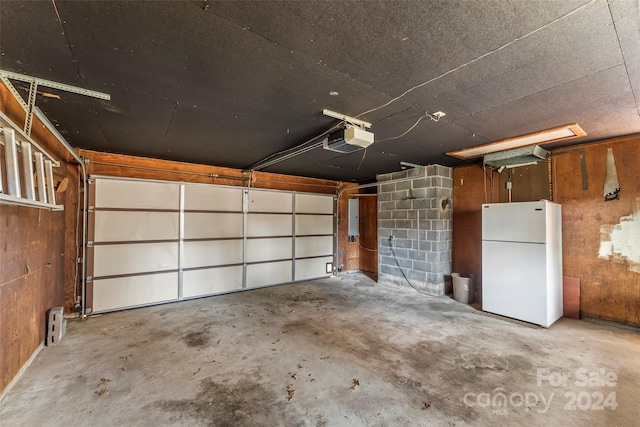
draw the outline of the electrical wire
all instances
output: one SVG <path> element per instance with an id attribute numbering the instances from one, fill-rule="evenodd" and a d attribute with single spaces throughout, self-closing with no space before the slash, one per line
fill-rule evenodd
<path id="1" fill-rule="evenodd" d="M 363 246 L 359 243 L 358 245 L 361 249 L 366 250 L 371 252 L 375 252 L 379 251 L 377 249 L 373 249 L 367 248 Z"/>
<path id="2" fill-rule="evenodd" d="M 410 128 L 401 134 L 397 136 L 386 138 L 379 140 L 375 142 L 380 142 L 398 139 L 401 138 L 407 134 L 417 126 L 424 118 L 429 117 L 425 112 L 425 115 L 421 116 Z"/>
<path id="3" fill-rule="evenodd" d="M 366 156 L 367 152 L 367 149 L 369 148 L 365 148 L 363 154 L 361 161 L 359 163 L 357 170 L 360 170 L 360 168 Z"/>
<path id="4" fill-rule="evenodd" d="M 403 268 L 399 265 L 396 254 L 394 248 L 392 239 L 390 239 L 389 242 L 389 246 L 391 250 L 394 260 L 404 278 L 409 285 L 411 287 L 419 293 L 421 294 L 428 295 L 427 293 L 421 290 L 415 286 L 413 285 L 404 272 Z"/>
<path id="5" fill-rule="evenodd" d="M 424 86 L 440 79 L 463 68 L 475 63 L 510 46 L 515 43 L 528 37 L 560 21 L 565 19 L 592 4 L 598 0 L 591 0 L 591 1 L 545 24 L 540 27 L 510 41 L 498 47 L 454 68 L 428 80 L 412 87 L 404 91 L 402 94 L 379 106 L 366 111 L 354 117 L 357 118 L 386 107 L 399 100 L 411 92 Z"/>
<path id="6" fill-rule="evenodd" d="M 253 164 L 247 169 L 254 170 L 259 170 L 304 153 L 311 150 L 322 146 L 323 141 L 316 141 L 343 125 L 346 122 L 342 121 L 316 136 L 315 136 L 304 142 L 294 147 L 276 152 Z"/>

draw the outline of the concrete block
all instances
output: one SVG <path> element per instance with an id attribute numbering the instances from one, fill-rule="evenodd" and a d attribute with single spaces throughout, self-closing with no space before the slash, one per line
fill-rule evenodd
<path id="1" fill-rule="evenodd" d="M 380 273 L 398 277 L 402 277 L 402 273 L 398 267 L 382 264 L 379 267 L 379 269 Z"/>
<path id="2" fill-rule="evenodd" d="M 399 210 L 401 209 L 403 210 L 407 210 L 412 209 L 412 204 L 413 200 L 411 199 L 407 199 L 405 200 L 399 200 L 394 203 L 396 203 L 395 208 Z"/>
<path id="3" fill-rule="evenodd" d="M 378 203 L 378 207 L 379 211 L 390 210 L 395 210 L 396 205 L 394 201 L 390 201 L 388 202 L 384 202 Z"/>
<path id="4" fill-rule="evenodd" d="M 408 234 L 408 230 L 404 229 L 396 229 L 392 231 L 392 234 L 395 239 L 407 239 Z"/>
<path id="5" fill-rule="evenodd" d="M 404 190 L 400 191 L 396 191 L 392 193 L 392 200 L 403 200 L 407 199 L 408 195 L 408 190 Z"/>
<path id="6" fill-rule="evenodd" d="M 392 217 L 392 212 L 395 212 L 393 211 L 378 211 L 378 218 L 379 220 L 384 219 L 391 219 Z"/>
<path id="7" fill-rule="evenodd" d="M 428 261 L 428 257 L 430 250 L 431 252 L 431 242 L 429 241 L 421 241 L 419 246 L 419 250 L 428 252 L 427 253 L 427 259 Z"/>
<path id="8" fill-rule="evenodd" d="M 388 228 L 392 229 L 396 228 L 396 221 L 392 219 L 390 220 L 380 220 L 378 221 L 380 229 L 381 228 Z"/>
<path id="9" fill-rule="evenodd" d="M 430 207 L 430 200 L 428 199 L 415 199 L 413 200 L 412 201 L 412 209 L 425 209 Z"/>
<path id="10" fill-rule="evenodd" d="M 415 271 L 431 272 L 431 263 L 423 261 L 414 261 L 413 266 Z"/>
<path id="11" fill-rule="evenodd" d="M 383 184 L 379 186 L 378 185 L 379 191 L 379 193 L 390 193 L 395 191 L 396 189 L 396 184 L 392 183 L 387 183 L 389 184 Z"/>
<path id="12" fill-rule="evenodd" d="M 394 248 L 398 248 L 403 249 L 401 248 L 407 249 L 411 249 L 412 247 L 412 240 L 404 239 L 394 239 L 394 240 L 393 244 Z"/>
<path id="13" fill-rule="evenodd" d="M 412 182 L 414 181 L 403 181 L 395 183 L 395 190 L 398 191 L 403 190 L 407 190 L 411 188 L 412 186 Z"/>
<path id="14" fill-rule="evenodd" d="M 377 197 L 378 202 L 391 201 L 391 193 L 379 193 Z"/>
<path id="15" fill-rule="evenodd" d="M 396 220 L 396 228 L 410 229 L 414 228 L 414 222 L 416 221 L 408 220 Z"/>
<path id="16" fill-rule="evenodd" d="M 47 346 L 57 345 L 62 338 L 66 332 L 66 319 L 64 319 L 64 311 L 63 307 L 54 307 L 49 310 L 48 316 L 47 329 L 47 338 L 46 342 Z"/>
<path id="17" fill-rule="evenodd" d="M 416 199 L 422 199 L 426 197 L 426 189 L 424 188 L 421 188 L 417 189 L 412 189 L 410 192 L 411 196 L 415 198 Z"/>
<path id="18" fill-rule="evenodd" d="M 396 211 L 392 211 L 392 215 L 391 215 L 393 219 L 407 219 L 408 215 L 408 211 L 406 210 L 394 210 Z"/>
<path id="19" fill-rule="evenodd" d="M 425 188 L 431 186 L 431 183 L 430 178 L 421 178 L 412 181 L 414 190 L 415 189 Z"/>
<path id="20" fill-rule="evenodd" d="M 414 281 L 426 282 L 427 273 L 423 272 L 424 271 L 409 270 L 406 274 L 408 279 Z"/>

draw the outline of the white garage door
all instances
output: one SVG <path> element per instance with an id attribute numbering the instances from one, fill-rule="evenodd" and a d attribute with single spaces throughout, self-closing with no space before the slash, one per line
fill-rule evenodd
<path id="1" fill-rule="evenodd" d="M 91 196 L 87 290 L 87 313 L 98 313 L 248 289 L 327 276 L 327 263 L 332 263 L 334 234 L 334 212 L 335 198 L 331 195 L 284 192 L 280 191 L 104 177 L 93 177 Z"/>

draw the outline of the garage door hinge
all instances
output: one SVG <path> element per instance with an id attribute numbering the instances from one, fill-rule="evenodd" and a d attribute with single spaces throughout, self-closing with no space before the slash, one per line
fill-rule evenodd
<path id="1" fill-rule="evenodd" d="M 91 282 L 93 281 L 93 277 L 91 276 L 87 276 L 85 281 L 87 282 Z"/>
<path id="2" fill-rule="evenodd" d="M 93 247 L 93 243 L 95 242 L 92 241 L 88 241 L 87 243 L 87 247 Z"/>
<path id="3" fill-rule="evenodd" d="M 76 262 L 78 263 L 76 264 L 82 264 L 83 260 L 81 257 L 79 257 Z"/>

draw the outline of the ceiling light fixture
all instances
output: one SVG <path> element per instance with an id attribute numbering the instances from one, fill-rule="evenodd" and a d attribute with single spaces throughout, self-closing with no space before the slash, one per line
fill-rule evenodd
<path id="1" fill-rule="evenodd" d="M 546 144 L 575 138 L 585 136 L 586 132 L 577 124 L 573 123 L 511 138 L 449 152 L 445 154 L 460 159 L 468 159 L 483 156 L 486 154 L 517 148 L 540 144 Z"/>

